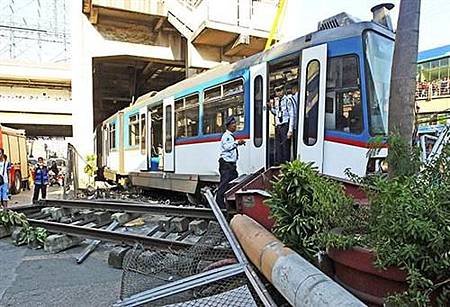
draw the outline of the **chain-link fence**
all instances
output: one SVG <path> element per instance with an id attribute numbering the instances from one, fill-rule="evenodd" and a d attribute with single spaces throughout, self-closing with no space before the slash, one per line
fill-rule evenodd
<path id="1" fill-rule="evenodd" d="M 137 246 L 125 256 L 120 297 L 123 302 L 118 305 L 127 306 L 136 306 L 140 305 L 155 306 L 240 306 L 256 306 L 261 305 L 243 271 L 243 265 L 238 263 L 224 234 L 217 223 L 211 222 L 207 231 L 199 241 L 188 250 L 179 252 L 173 251 L 144 250 L 141 246 Z"/>

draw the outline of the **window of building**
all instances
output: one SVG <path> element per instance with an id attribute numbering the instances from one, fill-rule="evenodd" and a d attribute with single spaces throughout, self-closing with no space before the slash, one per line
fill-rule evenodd
<path id="1" fill-rule="evenodd" d="M 128 145 L 132 147 L 139 145 L 139 121 L 138 114 L 134 114 L 129 117 L 128 130 Z"/>
<path id="2" fill-rule="evenodd" d="M 114 123 L 110 123 L 109 126 L 109 149 L 111 150 L 116 149 L 116 124 Z"/>
<path id="3" fill-rule="evenodd" d="M 199 100 L 198 93 L 175 101 L 175 113 L 176 133 L 176 137 L 179 138 L 190 137 L 199 135 L 198 134 L 199 104 Z"/>
<path id="4" fill-rule="evenodd" d="M 141 124 L 140 125 L 141 129 L 140 133 L 141 143 L 141 153 L 144 154 L 146 153 L 146 146 L 147 132 L 146 117 L 145 113 L 142 113 L 140 116 L 140 120 Z"/>
<path id="5" fill-rule="evenodd" d="M 224 124 L 227 117 L 233 115 L 236 119 L 237 127 L 237 131 L 244 130 L 244 87 L 242 78 L 234 81 L 215 87 L 204 92 L 203 115 L 203 134 L 223 133 L 224 129 Z"/>
<path id="6" fill-rule="evenodd" d="M 355 56 L 344 56 L 329 59 L 327 65 L 327 89 L 325 111 L 325 126 L 327 130 L 334 130 L 358 134 L 362 132 L 363 126 L 363 116 L 361 104 L 360 84 L 358 64 L 358 58 Z"/>
<path id="7" fill-rule="evenodd" d="M 263 140 L 263 79 L 260 75 L 255 78 L 254 83 L 254 143 L 255 147 L 261 147 Z"/>
<path id="8" fill-rule="evenodd" d="M 305 96 L 304 119 L 303 140 L 304 144 L 310 146 L 314 145 L 317 141 L 318 129 L 318 116 L 319 96 L 320 74 L 320 64 L 318 60 L 313 60 L 308 63 L 307 68 L 307 75 Z"/>
<path id="9" fill-rule="evenodd" d="M 166 106 L 166 117 L 165 128 L 166 132 L 165 141 L 165 152 L 167 153 L 171 153 L 172 151 L 172 107 L 173 106 L 170 105 Z"/>

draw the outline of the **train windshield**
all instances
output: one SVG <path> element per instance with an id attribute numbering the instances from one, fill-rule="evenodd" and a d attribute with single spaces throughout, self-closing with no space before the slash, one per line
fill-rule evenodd
<path id="1" fill-rule="evenodd" d="M 394 41 L 386 37 L 380 35 L 372 31 L 366 31 L 364 37 L 366 73 L 368 98 L 370 131 L 371 135 L 386 135 L 388 122 L 388 106 L 390 91 L 390 86 L 391 70 L 394 47 Z"/>

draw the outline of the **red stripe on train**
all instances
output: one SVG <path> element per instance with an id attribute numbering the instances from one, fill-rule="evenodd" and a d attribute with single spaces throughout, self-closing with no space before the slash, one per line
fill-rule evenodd
<path id="1" fill-rule="evenodd" d="M 341 137 L 327 136 L 326 135 L 325 140 L 326 141 L 337 143 L 354 146 L 358 147 L 367 148 L 369 147 L 369 144 L 366 142 L 343 138 Z M 178 146 L 183 145 L 188 145 L 205 143 L 218 142 L 221 140 L 221 137 L 212 137 L 210 138 L 199 139 L 185 140 L 177 140 L 175 144 L 176 145 Z M 237 140 L 242 139 L 249 139 L 249 135 L 243 135 L 239 136 L 235 136 Z"/>

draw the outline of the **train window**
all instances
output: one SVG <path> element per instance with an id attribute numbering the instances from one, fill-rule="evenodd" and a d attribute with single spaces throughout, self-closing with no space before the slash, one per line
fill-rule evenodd
<path id="1" fill-rule="evenodd" d="M 236 118 L 237 126 L 237 131 L 244 130 L 244 87 L 242 78 L 214 88 L 205 92 L 205 97 L 203 105 L 203 134 L 223 133 L 224 127 L 224 123 L 227 117 L 232 115 Z M 221 92 L 220 96 L 216 95 Z"/>
<path id="2" fill-rule="evenodd" d="M 167 106 L 166 107 L 166 119 L 165 126 L 166 130 L 165 141 L 165 153 L 171 153 L 172 151 L 172 107 L 173 106 L 169 105 Z"/>
<path id="3" fill-rule="evenodd" d="M 139 143 L 139 123 L 138 114 L 134 114 L 136 115 L 132 115 L 129 117 L 128 130 L 128 145 L 132 147 L 138 145 Z"/>
<path id="4" fill-rule="evenodd" d="M 360 83 L 359 79 L 358 60 L 357 56 L 344 56 L 342 57 L 329 58 L 327 66 L 327 93 L 325 113 L 325 126 L 327 130 L 334 130 L 357 134 L 361 133 L 363 128 L 363 117 L 361 103 Z"/>
<path id="5" fill-rule="evenodd" d="M 254 128 L 253 126 L 254 132 L 254 143 L 255 147 L 261 147 L 263 140 L 263 80 L 262 76 L 258 75 L 254 81 Z"/>
<path id="6" fill-rule="evenodd" d="M 303 140 L 304 144 L 310 146 L 314 145 L 317 141 L 318 119 L 319 88 L 320 72 L 320 64 L 318 60 L 313 60 L 308 63 L 307 68 L 307 75 L 305 97 L 304 117 Z"/>
<path id="7" fill-rule="evenodd" d="M 175 101 L 175 112 L 176 134 L 177 138 L 190 137 L 199 135 L 198 134 L 199 104 L 198 94 Z"/>
<path id="8" fill-rule="evenodd" d="M 110 123 L 109 126 L 109 132 L 108 130 L 109 136 L 109 149 L 112 150 L 116 148 L 116 123 Z"/>
<path id="9" fill-rule="evenodd" d="M 140 116 L 140 120 L 141 124 L 140 125 L 141 129 L 140 133 L 141 143 L 141 153 L 144 154 L 146 153 L 146 137 L 147 133 L 146 124 L 146 117 L 145 113 L 142 113 Z"/>

